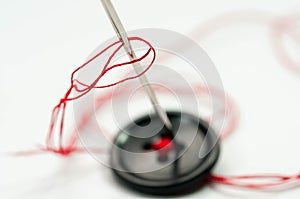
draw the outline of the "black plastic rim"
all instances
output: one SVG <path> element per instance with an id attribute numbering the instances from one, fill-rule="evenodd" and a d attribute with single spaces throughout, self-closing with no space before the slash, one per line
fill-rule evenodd
<path id="1" fill-rule="evenodd" d="M 119 182 L 137 191 L 153 195 L 180 195 L 192 192 L 199 189 L 205 183 L 218 159 L 220 150 L 220 144 L 215 140 L 217 139 L 215 133 L 208 126 L 206 122 L 194 116 L 188 114 L 177 112 L 167 112 L 173 126 L 176 126 L 177 121 L 187 121 L 187 124 L 183 123 L 185 125 L 195 125 L 198 130 L 195 135 L 205 137 L 205 142 L 213 145 L 205 157 L 199 158 L 195 153 L 189 152 L 201 147 L 202 143 L 198 143 L 196 138 L 192 145 L 187 147 L 185 151 L 183 151 L 181 156 L 179 159 L 186 157 L 193 160 L 192 164 L 196 164 L 195 167 L 180 175 L 171 179 L 157 179 L 158 173 L 163 171 L 161 170 L 153 171 L 146 173 L 137 173 L 129 172 L 129 170 L 124 162 L 128 160 L 122 154 L 121 150 L 126 148 L 126 143 L 137 145 L 141 145 L 141 153 L 142 151 L 142 143 L 145 143 L 152 138 L 138 138 L 130 135 L 130 131 L 134 131 L 134 127 L 136 124 L 142 126 L 148 123 L 151 116 L 152 123 L 161 122 L 158 117 L 154 115 L 143 117 L 135 121 L 135 123 L 130 124 L 121 131 L 119 132 L 114 141 L 115 147 L 112 148 L 111 153 L 111 164 L 112 168 L 122 168 L 123 172 L 118 169 L 112 169 Z M 120 143 L 118 138 L 124 134 L 125 132 L 128 137 L 127 142 L 120 144 Z M 179 134 L 174 138 L 180 140 L 180 136 L 184 136 L 186 134 Z M 156 178 L 151 179 L 152 173 Z M 192 154 L 196 157 L 189 158 Z M 193 147 L 190 151 L 189 147 Z M 189 164 L 189 162 L 185 162 L 185 164 Z M 159 133 L 154 136 L 159 136 Z M 135 166 L 133 163 L 131 167 Z M 148 175 L 151 177 L 144 177 Z"/>

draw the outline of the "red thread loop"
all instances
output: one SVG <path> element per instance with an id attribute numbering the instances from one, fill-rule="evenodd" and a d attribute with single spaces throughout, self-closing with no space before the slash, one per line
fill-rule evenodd
<path id="1" fill-rule="evenodd" d="M 137 37 L 129 37 L 129 41 L 139 41 L 144 43 L 148 48 L 147 52 L 141 56 L 131 61 L 119 63 L 114 65 L 110 65 L 111 62 L 115 55 L 120 51 L 124 44 L 120 41 L 116 41 L 98 53 L 82 65 L 72 72 L 71 77 L 71 84 L 64 97 L 60 99 L 59 103 L 53 108 L 49 131 L 46 141 L 46 148 L 40 150 L 51 152 L 65 156 L 67 156 L 75 152 L 84 150 L 75 146 L 77 138 L 77 134 L 75 132 L 66 146 L 63 146 L 64 120 L 67 103 L 70 101 L 76 100 L 85 95 L 93 89 L 98 88 L 104 88 L 111 87 L 130 80 L 137 78 L 147 72 L 153 64 L 156 57 L 156 53 L 152 45 L 147 41 L 141 38 Z M 110 84 L 104 85 L 98 85 L 99 82 L 104 75 L 109 71 L 115 68 L 133 64 L 142 60 L 149 56 L 152 53 L 152 59 L 145 69 L 139 74 L 127 77 L 116 82 Z M 113 53 L 109 57 L 102 70 L 100 73 L 91 84 L 86 84 L 82 82 L 75 78 L 75 75 L 82 69 L 89 66 L 90 63 L 100 56 L 105 52 L 114 48 Z M 59 136 L 58 141 L 58 146 L 55 146 L 54 141 L 55 127 L 59 124 L 58 133 Z M 74 97 L 70 97 L 74 90 L 77 92 Z"/>

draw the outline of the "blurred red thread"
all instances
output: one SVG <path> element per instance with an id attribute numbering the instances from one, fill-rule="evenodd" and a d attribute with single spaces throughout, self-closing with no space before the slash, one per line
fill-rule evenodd
<path id="1" fill-rule="evenodd" d="M 122 41 L 116 41 L 104 49 L 75 70 L 71 76 L 71 84 L 64 96 L 53 109 L 50 125 L 45 147 L 39 147 L 40 150 L 27 151 L 15 153 L 15 155 L 33 155 L 46 152 L 52 152 L 60 155 L 67 156 L 73 153 L 86 153 L 86 149 L 77 147 L 76 145 L 78 137 L 78 132 L 87 125 L 93 113 L 84 114 L 79 122 L 77 129 L 72 134 L 67 144 L 63 145 L 64 121 L 66 107 L 68 102 L 79 99 L 93 89 L 100 88 L 105 88 L 114 86 L 126 81 L 137 78 L 147 72 L 154 62 L 156 55 L 155 48 L 147 41 L 138 37 L 130 37 L 129 41 L 141 41 L 149 47 L 148 51 L 140 57 L 132 61 L 116 64 L 111 66 L 110 62 L 116 54 L 123 46 Z M 294 33 L 294 28 L 299 26 L 300 14 L 298 14 L 283 18 L 278 18 L 274 20 L 265 14 L 259 12 L 241 13 L 229 14 L 215 18 L 204 25 L 204 28 L 199 29 L 196 38 L 206 36 L 219 28 L 237 23 L 246 22 L 253 22 L 259 24 L 270 25 L 272 32 L 272 42 L 276 54 L 279 60 L 287 67 L 291 69 L 296 73 L 300 74 L 300 64 L 291 58 L 283 47 L 283 34 L 288 34 L 300 44 L 300 36 Z M 297 186 L 300 182 L 300 174 L 294 175 L 270 175 L 272 174 L 258 175 L 224 176 L 212 174 L 208 182 L 235 187 L 240 187 L 249 189 L 271 191 L 277 191 Z M 152 59 L 143 72 L 135 76 L 128 77 L 107 85 L 100 86 L 98 83 L 105 74 L 111 70 L 143 60 L 152 53 Z M 95 80 L 90 85 L 75 79 L 75 75 L 98 57 L 115 46 L 115 49 L 104 66 L 101 72 Z M 236 105 L 232 99 L 227 96 L 225 109 L 227 120 L 227 124 L 221 134 L 221 140 L 230 135 L 237 127 L 239 119 L 239 112 Z M 96 111 L 106 104 L 113 96 L 122 95 L 123 91 L 117 94 L 110 92 L 96 98 Z M 219 91 L 212 91 L 201 85 L 196 85 L 195 89 L 198 94 L 209 94 L 209 92 L 213 92 L 217 93 Z M 160 149 L 169 143 L 168 139 L 166 142 L 160 142 L 152 146 L 155 149 Z M 54 143 L 54 135 L 58 124 L 58 147 Z M 100 153 L 106 152 L 106 149 L 93 148 L 89 151 Z M 69 97 L 73 91 L 80 93 L 73 97 Z M 162 90 L 156 89 L 159 93 Z M 108 135 L 109 139 L 113 138 Z"/>
<path id="2" fill-rule="evenodd" d="M 300 73 L 300 63 L 293 59 L 284 46 L 284 36 L 290 36 L 300 47 L 300 14 L 298 13 L 285 17 L 273 18 L 265 13 L 259 12 L 240 12 L 236 13 L 226 14 L 215 18 L 206 23 L 194 32 L 192 34 L 192 38 L 203 38 L 211 34 L 219 29 L 227 27 L 231 25 L 247 22 L 262 25 L 270 26 L 272 43 L 275 54 L 280 62 L 291 71 L 299 75 Z M 236 187 L 259 190 L 270 191 L 277 191 L 292 188 L 300 185 L 300 174 L 292 175 L 273 175 L 269 174 L 261 175 L 228 176 L 224 176 L 212 174 L 210 178 L 210 182 Z M 221 138 L 225 138 L 234 130 L 237 125 L 238 118 L 234 118 L 238 115 L 233 113 L 233 118 L 227 127 L 222 134 Z M 236 106 L 229 102 L 226 105 L 231 107 Z"/>
<path id="3" fill-rule="evenodd" d="M 284 45 L 284 36 L 288 36 L 296 42 L 300 47 L 300 13 L 296 13 L 281 17 L 275 17 L 271 14 L 266 12 L 256 11 L 239 11 L 237 12 L 227 13 L 213 18 L 204 23 L 200 26 L 194 29 L 190 34 L 191 37 L 195 39 L 203 39 L 217 31 L 234 25 L 250 24 L 259 25 L 265 26 L 270 28 L 271 34 L 271 40 L 274 52 L 280 63 L 296 74 L 300 75 L 300 60 L 297 61 L 291 57 L 287 51 L 286 47 Z M 181 45 L 184 46 L 184 44 Z"/>
<path id="4" fill-rule="evenodd" d="M 298 14 L 293 15 L 280 19 L 274 23 L 273 22 L 272 26 L 274 30 L 271 38 L 274 48 L 275 53 L 282 64 L 287 67 L 292 71 L 298 74 L 299 76 L 300 72 L 300 63 L 295 60 L 288 54 L 283 42 L 284 37 L 284 33 L 292 38 L 294 42 L 298 44 L 298 48 L 300 45 L 300 13 L 296 13 Z"/>

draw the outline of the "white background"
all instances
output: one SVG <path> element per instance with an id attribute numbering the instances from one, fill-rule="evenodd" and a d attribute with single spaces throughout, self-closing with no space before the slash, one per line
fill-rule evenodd
<path id="1" fill-rule="evenodd" d="M 88 155 L 76 155 L 69 158 L 65 158 L 50 154 L 28 157 L 6 157 L 5 152 L 33 149 L 36 143 L 43 143 L 47 131 L 52 106 L 56 104 L 67 88 L 71 71 L 83 62 L 92 50 L 102 42 L 114 34 L 99 1 L 67 0 L 40 1 L 36 0 L 0 0 L 0 149 L 1 153 L 0 160 L 0 199 L 33 198 L 98 198 L 141 197 L 141 195 L 127 190 L 114 182 L 110 170 L 100 165 Z M 257 10 L 277 16 L 300 12 L 300 0 L 281 1 L 277 0 L 187 0 L 183 1 L 173 0 L 129 0 L 131 1 L 115 0 L 114 2 L 127 30 L 149 27 L 170 29 L 190 36 L 206 50 L 215 63 L 220 73 L 226 90 L 235 100 L 240 108 L 241 114 L 240 124 L 234 135 L 222 143 L 222 156 L 214 172 L 221 174 L 242 174 L 275 173 L 293 174 L 300 171 L 299 145 L 300 135 L 300 125 L 299 121 L 300 111 L 300 94 L 299 90 L 300 76 L 294 74 L 278 63 L 272 51 L 267 26 L 244 23 L 224 29 L 205 39 L 197 38 L 194 30 L 210 18 L 231 11 L 245 11 Z M 221 190 L 207 187 L 188 196 L 192 198 L 230 198 L 234 197 L 253 198 L 300 198 L 300 188 L 278 193 L 259 194 L 250 192 L 244 193 L 228 192 L 226 187 Z"/>

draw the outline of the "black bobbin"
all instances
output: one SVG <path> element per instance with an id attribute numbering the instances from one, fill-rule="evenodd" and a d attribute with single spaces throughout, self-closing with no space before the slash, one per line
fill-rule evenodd
<path id="1" fill-rule="evenodd" d="M 172 128 L 171 132 L 165 128 L 160 128 L 163 126 L 161 121 L 157 115 L 148 115 L 137 120 L 120 131 L 114 141 L 114 146 L 111 151 L 111 165 L 118 180 L 122 183 L 138 191 L 155 195 L 176 195 L 188 193 L 198 189 L 205 183 L 210 174 L 211 170 L 217 161 L 219 156 L 220 147 L 215 134 L 208 126 L 206 122 L 192 115 L 178 112 L 167 112 L 168 116 L 172 124 Z M 162 144 L 162 148 L 155 148 L 158 144 Z M 168 137 L 173 141 L 166 144 Z"/>

